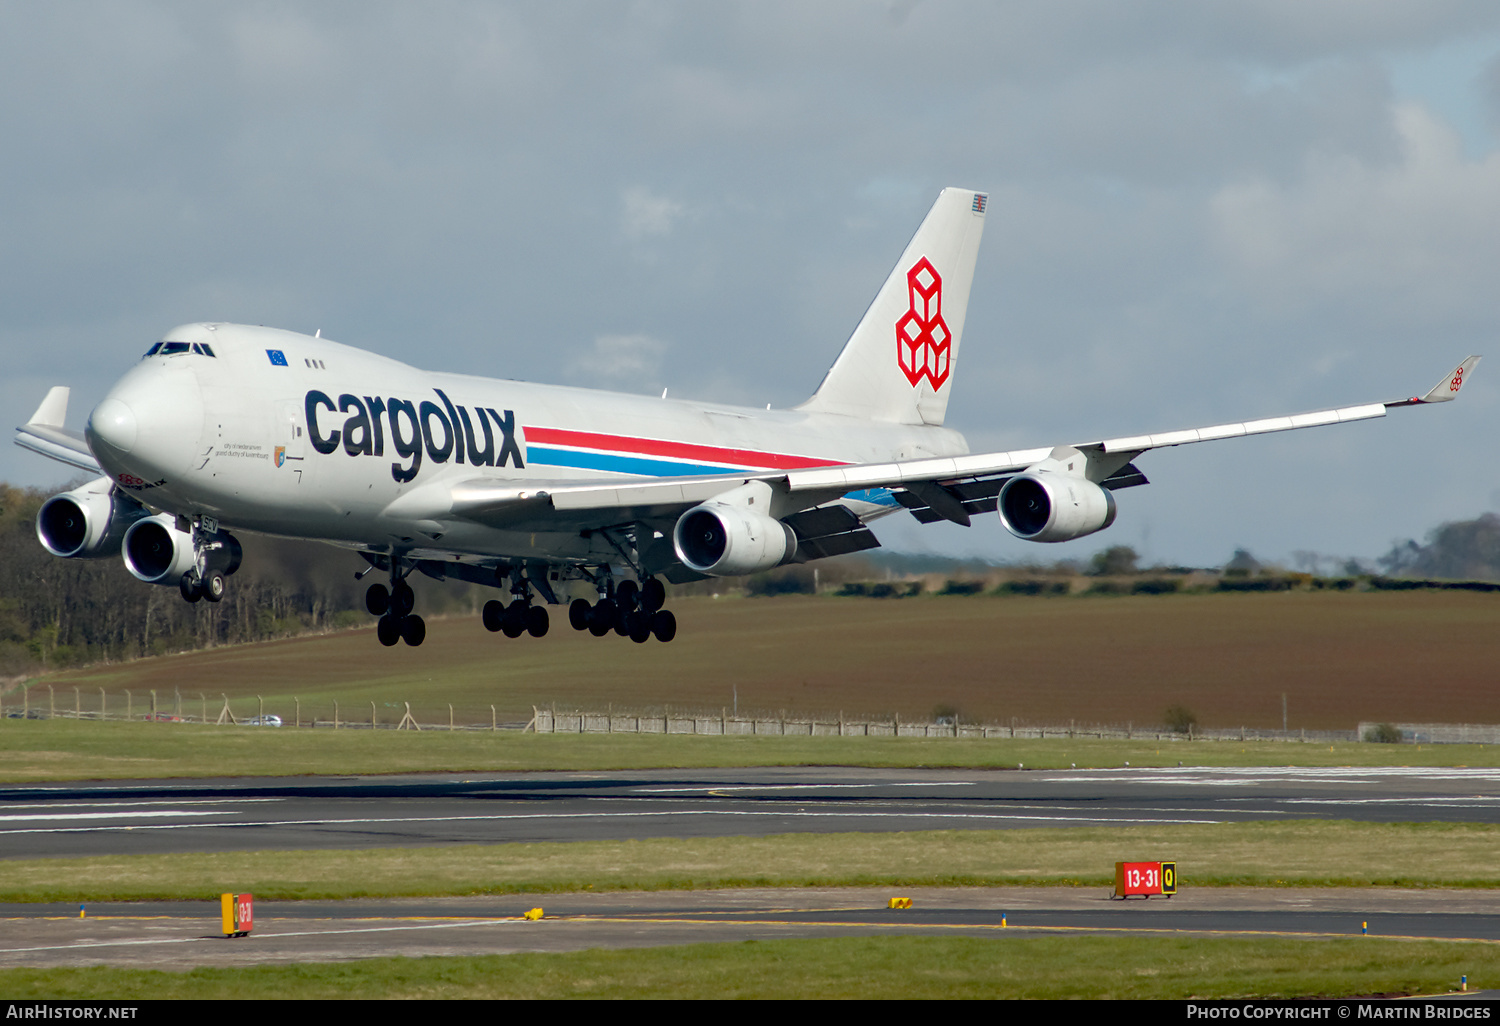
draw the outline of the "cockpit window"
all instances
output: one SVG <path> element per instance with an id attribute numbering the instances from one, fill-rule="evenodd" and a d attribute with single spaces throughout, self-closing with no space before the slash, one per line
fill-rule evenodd
<path id="1" fill-rule="evenodd" d="M 144 357 L 177 355 L 189 352 L 213 358 L 217 357 L 210 345 L 206 343 L 192 343 L 177 341 L 164 341 L 154 344 L 147 352 Z"/>

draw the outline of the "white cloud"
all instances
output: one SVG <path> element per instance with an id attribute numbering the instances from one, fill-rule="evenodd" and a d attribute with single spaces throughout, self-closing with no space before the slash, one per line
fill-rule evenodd
<path id="1" fill-rule="evenodd" d="M 1401 103 L 1394 108 L 1394 130 L 1399 142 L 1399 158 L 1376 163 L 1348 155 L 1314 155 L 1298 180 L 1283 185 L 1264 178 L 1223 187 L 1211 204 L 1217 241 L 1233 275 L 1265 306 L 1282 313 L 1333 303 L 1372 325 L 1407 331 L 1468 323 L 1494 314 L 1494 268 L 1500 264 L 1500 154 L 1466 160 L 1458 134 L 1417 103 Z"/>
<path id="2" fill-rule="evenodd" d="M 662 360 L 668 348 L 665 342 L 644 334 L 617 335 L 608 334 L 598 336 L 586 351 L 575 356 L 568 365 L 567 372 L 570 379 L 614 388 L 649 387 L 659 379 Z"/>
<path id="3" fill-rule="evenodd" d="M 685 213 L 684 205 L 667 197 L 655 195 L 645 188 L 637 186 L 626 189 L 622 196 L 621 229 L 625 236 L 633 241 L 640 241 L 650 237 L 664 236 L 670 233 L 675 224 Z"/>

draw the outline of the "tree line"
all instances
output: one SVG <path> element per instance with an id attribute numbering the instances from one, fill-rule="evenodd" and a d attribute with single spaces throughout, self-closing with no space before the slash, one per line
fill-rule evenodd
<path id="1" fill-rule="evenodd" d="M 0 483 L 0 678 L 88 662 L 113 661 L 224 644 L 271 639 L 313 630 L 334 629 L 374 622 L 362 607 L 365 584 L 355 581 L 354 572 L 367 566 L 356 553 L 317 543 L 239 534 L 245 557 L 221 603 L 184 603 L 177 588 L 144 584 L 129 574 L 119 556 L 101 559 L 59 559 L 46 552 L 35 534 L 35 515 L 50 494 Z M 469 605 L 468 587 L 414 578 L 424 608 L 435 612 Z"/>
<path id="2" fill-rule="evenodd" d="M 353 574 L 367 565 L 356 553 L 319 543 L 239 534 L 245 558 L 222 603 L 185 603 L 175 587 L 150 586 L 131 577 L 118 556 L 95 560 L 53 558 L 35 536 L 35 515 L 51 493 L 0 484 L 0 678 L 88 662 L 115 661 L 217 645 L 285 637 L 312 630 L 336 629 L 372 623 L 363 606 L 364 585 Z M 1474 519 L 1443 524 L 1430 533 L 1426 544 L 1404 540 L 1375 561 L 1389 577 L 1500 581 L 1500 514 L 1486 513 Z M 711 580 L 672 589 L 676 596 L 742 587 L 750 594 L 770 595 L 813 591 L 846 582 L 932 570 L 899 553 L 869 553 L 811 564 L 791 565 L 742 581 Z M 496 593 L 457 582 L 436 582 L 416 574 L 411 577 L 424 612 L 471 610 Z M 1138 573 L 1136 552 L 1126 546 L 1112 546 L 1095 555 L 1088 565 L 1060 564 L 1055 569 L 1097 576 Z M 1224 568 L 1226 574 L 1247 570 L 1239 564 L 1260 565 L 1240 549 Z M 1170 573 L 1187 568 L 1158 568 Z"/>

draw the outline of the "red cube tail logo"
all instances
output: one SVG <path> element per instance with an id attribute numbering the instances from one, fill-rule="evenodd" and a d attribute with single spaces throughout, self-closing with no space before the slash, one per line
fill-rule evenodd
<path id="1" fill-rule="evenodd" d="M 951 336 L 941 313 L 942 279 L 929 260 L 924 256 L 907 271 L 909 309 L 896 323 L 898 365 L 914 389 L 925 377 L 935 391 L 941 388 L 950 374 Z"/>

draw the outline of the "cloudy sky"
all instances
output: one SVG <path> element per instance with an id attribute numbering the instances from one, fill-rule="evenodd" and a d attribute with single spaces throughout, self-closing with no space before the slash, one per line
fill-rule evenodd
<path id="1" fill-rule="evenodd" d="M 1453 406 L 1399 411 L 1379 422 L 1155 452 L 1140 461 L 1153 485 L 1121 493 L 1121 518 L 1106 534 L 1046 549 L 1012 540 L 998 524 L 878 527 L 890 547 L 1007 559 L 1082 557 L 1110 543 L 1133 545 L 1153 560 L 1218 565 L 1237 547 L 1291 563 L 1297 551 L 1370 557 L 1438 525 L 1500 507 L 1495 427 L 1500 395 L 1500 6 L 1486 0 L 1179 2 L 476 3 L 22 2 L 0 5 L 0 400 L 18 424 L 55 382 L 74 386 L 73 426 L 150 343 L 176 324 L 203 319 L 264 323 L 324 335 L 434 368 L 762 405 L 796 404 L 815 387 L 938 191 L 949 184 L 989 191 L 991 200 L 949 420 L 977 450 L 1070 442 L 1392 398 L 1426 390 L 1470 351 L 1492 356 Z M 68 479 L 67 469 L 7 445 L 0 453 L 0 480 L 47 487 Z"/>

